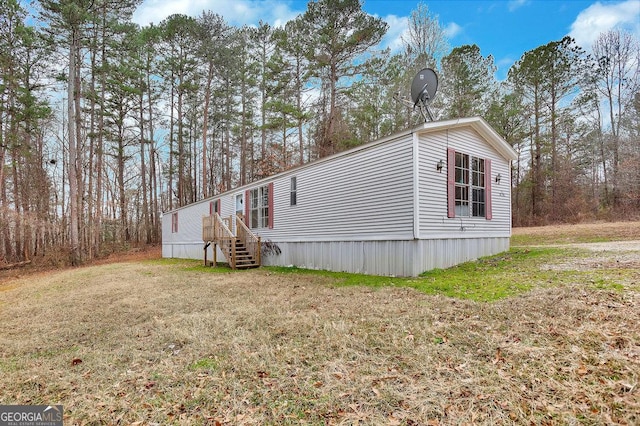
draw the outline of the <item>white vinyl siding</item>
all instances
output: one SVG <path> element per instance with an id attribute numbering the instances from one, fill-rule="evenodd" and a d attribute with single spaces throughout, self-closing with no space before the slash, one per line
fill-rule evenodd
<path id="1" fill-rule="evenodd" d="M 246 192 L 270 185 L 273 204 L 268 215 L 270 226 L 253 230 L 263 238 L 278 245 L 282 253 L 263 258 L 264 264 L 284 265 L 385 275 L 415 275 L 435 267 L 446 267 L 508 249 L 511 226 L 510 191 L 510 164 L 508 159 L 517 156 L 481 119 L 462 119 L 445 122 L 426 123 L 421 127 L 326 158 L 163 214 L 162 227 L 163 236 L 162 251 L 164 257 L 202 259 L 204 243 L 201 238 L 202 216 L 209 215 L 210 202 L 219 199 L 221 216 L 226 219 L 236 214 L 236 196 L 245 199 L 239 209 L 245 214 Z M 492 219 L 472 216 L 448 218 L 447 177 L 447 148 L 485 160 L 485 169 L 491 180 L 491 197 Z M 172 232 L 172 213 L 179 214 L 178 232 Z M 291 205 L 294 176 L 296 205 Z M 441 160 L 444 166 L 439 172 L 436 167 Z M 494 180 L 499 173 L 502 179 L 499 183 Z"/>
<path id="2" fill-rule="evenodd" d="M 510 236 L 511 223 L 510 190 L 510 163 L 482 139 L 476 131 L 470 128 L 458 128 L 449 130 L 424 134 L 419 137 L 419 179 L 420 207 L 419 212 L 420 238 L 463 238 L 506 237 Z M 488 220 L 484 217 L 475 217 L 471 216 L 447 218 L 447 147 L 473 157 L 491 160 L 491 174 L 492 220 Z M 437 171 L 437 163 L 441 160 L 445 161 L 445 166 L 441 171 Z M 499 172 L 502 177 L 501 183 L 496 183 L 494 178 Z"/>
<path id="3" fill-rule="evenodd" d="M 278 241 L 306 241 L 408 239 L 413 237 L 412 150 L 411 137 L 407 136 L 401 141 L 383 144 L 324 162 L 296 171 L 297 183 L 297 207 L 290 206 L 290 180 L 288 176 L 274 180 L 274 229 L 261 229 L 259 233 L 262 237 Z"/>
<path id="4" fill-rule="evenodd" d="M 213 199 L 209 199 L 196 203 L 192 204 L 164 214 L 162 220 L 162 251 L 163 257 L 186 258 L 199 259 L 203 258 L 202 224 L 202 217 L 210 215 L 210 203 Z M 172 217 L 177 214 L 178 218 L 178 227 L 177 232 L 172 232 Z"/>

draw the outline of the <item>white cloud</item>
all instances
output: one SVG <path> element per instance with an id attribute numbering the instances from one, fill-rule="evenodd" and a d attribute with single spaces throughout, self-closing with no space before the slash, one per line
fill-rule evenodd
<path id="1" fill-rule="evenodd" d="M 523 6 L 530 2 L 528 1 L 530 0 L 512 0 L 508 2 L 508 9 L 511 13 Z"/>
<path id="2" fill-rule="evenodd" d="M 389 15 L 383 18 L 383 19 L 389 26 L 388 30 L 383 39 L 380 45 L 384 48 L 389 47 L 393 52 L 397 52 L 403 48 L 403 37 L 407 40 L 408 32 L 408 19 L 406 16 L 400 17 L 393 15 Z M 450 22 L 443 29 L 445 35 L 449 40 L 460 34 L 463 30 L 461 26 L 454 22 Z"/>
<path id="3" fill-rule="evenodd" d="M 407 17 L 400 17 L 393 15 L 388 15 L 382 19 L 389 25 L 388 30 L 381 42 L 381 46 L 385 48 L 389 47 L 393 52 L 399 51 L 403 46 L 402 36 L 406 37 L 408 29 L 408 22 Z"/>
<path id="4" fill-rule="evenodd" d="M 601 33 L 616 28 L 620 28 L 631 32 L 640 38 L 640 0 L 627 0 L 622 2 L 613 4 L 609 3 L 604 4 L 597 2 L 581 12 L 571 26 L 570 36 L 576 40 L 577 44 L 586 49 L 590 49 L 593 43 Z"/>
<path id="5" fill-rule="evenodd" d="M 516 59 L 508 56 L 500 59 L 495 60 L 495 65 L 499 68 L 508 68 L 516 62 Z"/>
<path id="6" fill-rule="evenodd" d="M 143 26 L 152 23 L 157 24 L 168 16 L 174 14 L 182 14 L 194 16 L 200 13 L 202 9 L 200 3 L 206 3 L 201 0 L 182 1 L 184 0 L 146 0 L 137 8 L 133 15 L 133 21 Z"/>
<path id="7" fill-rule="evenodd" d="M 454 38 L 456 36 L 460 33 L 462 32 L 462 27 L 454 22 L 450 22 L 444 29 L 445 36 L 450 39 Z"/>
<path id="8" fill-rule="evenodd" d="M 208 10 L 223 16 L 226 22 L 233 25 L 255 25 L 261 20 L 275 26 L 281 26 L 304 11 L 296 11 L 291 9 L 286 2 L 274 0 L 263 1 L 247 0 L 144 0 L 142 4 L 138 7 L 133 16 L 133 21 L 143 26 L 152 22 L 157 24 L 167 17 L 173 14 L 183 14 L 194 17 L 199 16 L 203 11 Z"/>

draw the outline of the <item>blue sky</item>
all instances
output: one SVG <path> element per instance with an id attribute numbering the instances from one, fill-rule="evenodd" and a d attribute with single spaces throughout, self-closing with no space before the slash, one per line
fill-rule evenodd
<path id="1" fill-rule="evenodd" d="M 527 51 L 552 41 L 559 40 L 566 35 L 571 35 L 587 51 L 599 33 L 614 28 L 622 28 L 633 33 L 640 39 L 640 0 L 593 1 L 586 0 L 432 0 L 423 2 L 433 14 L 438 16 L 441 25 L 447 33 L 451 47 L 467 44 L 477 44 L 485 56 L 492 54 L 498 67 L 497 78 L 503 79 L 511 65 Z M 255 25 L 261 20 L 274 25 L 282 25 L 306 10 L 307 1 L 269 0 L 145 0 L 134 14 L 134 21 L 142 25 L 152 22 L 157 23 L 172 13 L 182 13 L 196 17 L 204 10 L 210 10 L 223 16 L 228 23 L 235 25 Z M 363 10 L 384 19 L 389 25 L 389 31 L 383 43 L 394 48 L 400 48 L 402 34 L 406 29 L 408 15 L 417 8 L 418 0 L 365 0 Z"/>

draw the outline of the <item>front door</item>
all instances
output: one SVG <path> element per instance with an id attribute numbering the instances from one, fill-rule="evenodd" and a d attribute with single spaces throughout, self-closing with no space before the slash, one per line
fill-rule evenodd
<path id="1" fill-rule="evenodd" d="M 235 212 L 235 216 L 240 215 L 243 219 L 244 217 L 244 195 L 245 194 L 241 193 L 236 195 L 235 200 L 235 206 L 236 204 Z M 237 232 L 235 228 L 236 227 L 236 223 L 235 218 L 234 218 L 232 226 L 234 227 L 233 232 L 237 234 Z"/>

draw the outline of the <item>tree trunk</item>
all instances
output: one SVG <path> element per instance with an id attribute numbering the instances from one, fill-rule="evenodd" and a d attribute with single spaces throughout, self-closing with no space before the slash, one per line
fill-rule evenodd
<path id="1" fill-rule="evenodd" d="M 173 210 L 173 192 L 174 170 L 174 136 L 175 138 L 174 129 L 174 108 L 173 108 L 175 96 L 174 74 L 171 70 L 171 88 L 170 101 L 169 138 L 169 163 L 167 193 L 168 209 Z"/>
<path id="2" fill-rule="evenodd" d="M 76 127 L 76 112 L 74 99 L 79 96 L 79 87 L 76 87 L 76 69 L 77 65 L 76 60 L 79 48 L 79 36 L 76 29 L 72 28 L 70 33 L 69 64 L 67 101 L 68 117 L 68 172 L 70 216 L 70 230 L 69 234 L 70 254 L 70 261 L 73 266 L 80 264 L 79 229 L 78 185 L 77 167 Z"/>
<path id="3" fill-rule="evenodd" d="M 177 185 L 178 207 L 184 206 L 186 204 L 185 183 L 185 163 L 184 140 L 184 128 L 183 105 L 184 89 L 183 85 L 184 81 L 184 76 L 181 70 L 179 71 L 177 85 L 177 129 L 178 159 L 177 157 L 178 165 L 178 181 Z"/>
<path id="4" fill-rule="evenodd" d="M 241 96 L 241 120 L 240 127 L 241 125 L 240 144 L 240 184 L 241 186 L 247 183 L 246 177 L 247 173 L 246 158 L 247 154 L 246 150 L 247 128 L 246 110 L 247 98 L 246 96 Z M 263 123 L 263 137 L 264 137 L 262 149 L 262 160 L 263 168 L 262 173 L 264 178 L 264 170 L 266 150 L 266 134 L 264 130 L 264 120 Z M 245 77 L 243 74 L 242 81 L 242 93 L 246 93 L 247 88 L 246 87 Z M 262 108 L 263 114 L 263 121 L 264 119 L 264 112 L 265 108 Z"/>
<path id="5" fill-rule="evenodd" d="M 142 189 L 141 187 L 142 205 L 142 211 L 144 226 L 143 234 L 145 239 L 145 244 L 150 244 L 151 240 L 151 230 L 149 216 L 149 209 L 147 185 L 147 174 L 145 156 L 145 141 L 144 118 L 144 92 L 141 90 L 139 94 L 139 104 L 140 138 L 140 156 L 141 180 Z M 142 78 L 139 85 L 143 86 Z"/>
<path id="6" fill-rule="evenodd" d="M 325 140 L 324 142 L 325 148 L 322 156 L 327 156 L 333 154 L 335 151 L 335 135 L 337 108 L 337 83 L 338 77 L 336 64 L 332 63 L 330 73 L 330 107 L 328 121 L 326 127 Z"/>
<path id="7" fill-rule="evenodd" d="M 550 103 L 551 121 L 551 185 L 552 211 L 558 206 L 559 201 L 557 197 L 558 193 L 558 187 L 559 183 L 557 180 L 558 171 L 557 156 L 557 121 L 556 112 L 557 106 L 557 95 L 555 90 L 555 86 L 552 86 Z M 555 212 L 552 212 L 554 221 L 561 218 L 556 216 Z"/>
<path id="8" fill-rule="evenodd" d="M 300 59 L 296 57 L 296 105 L 298 117 L 297 123 L 298 129 L 299 159 L 299 163 L 300 165 L 304 164 L 304 143 L 303 128 L 302 105 L 302 91 L 301 70 Z"/>
<path id="9" fill-rule="evenodd" d="M 147 72 L 146 77 L 148 94 L 147 92 L 149 115 L 148 121 L 149 135 L 149 147 L 150 167 L 151 183 L 152 205 L 152 219 L 153 227 L 152 238 L 153 242 L 159 241 L 160 231 L 160 224 L 158 216 L 159 211 L 157 193 L 158 193 L 158 189 L 156 161 L 156 153 L 154 136 L 153 101 L 152 97 L 153 93 L 151 84 L 150 69 L 149 59 L 148 58 L 147 67 Z"/>
<path id="10" fill-rule="evenodd" d="M 93 36 L 93 41 L 90 53 L 91 71 L 90 90 L 92 95 L 90 98 L 90 115 L 89 144 L 89 154 L 88 193 L 87 200 L 88 222 L 87 226 L 88 238 L 88 257 L 93 259 L 95 246 L 94 243 L 96 236 L 94 206 L 95 202 L 94 195 L 97 191 L 94 191 L 95 158 L 96 120 L 96 101 L 95 97 L 96 89 L 97 55 L 98 32 L 96 27 Z"/>
<path id="11" fill-rule="evenodd" d="M 77 192 L 77 205 L 78 243 L 78 253 L 81 262 L 83 259 L 83 241 L 80 234 L 81 228 L 84 221 L 84 210 L 83 206 L 84 194 L 84 181 L 82 172 L 83 156 L 81 130 L 82 130 L 81 83 L 80 70 L 82 65 L 81 58 L 80 36 L 78 34 L 76 45 L 76 53 L 75 72 L 74 76 L 75 80 L 74 88 L 75 134 L 76 159 L 74 164 L 76 168 Z"/>
<path id="12" fill-rule="evenodd" d="M 123 105 L 120 105 L 120 108 L 118 120 L 118 128 L 117 165 L 117 179 L 119 198 L 120 221 L 122 229 L 122 238 L 124 242 L 130 242 L 130 233 L 128 223 L 128 217 L 126 197 L 126 191 L 124 182 L 125 164 L 125 120 L 126 114 L 123 109 Z"/>
<path id="13" fill-rule="evenodd" d="M 207 79 L 206 82 L 204 103 L 202 135 L 202 194 L 203 198 L 207 198 L 209 194 L 207 176 L 208 167 L 207 160 L 207 150 L 208 128 L 208 121 L 211 92 L 211 87 L 213 76 L 213 65 L 210 61 L 208 65 Z"/>
<path id="14" fill-rule="evenodd" d="M 18 174 L 18 168 L 17 166 L 20 161 L 17 150 L 16 144 L 15 143 L 11 152 L 11 167 L 13 179 L 14 206 L 15 210 L 14 209 L 15 220 L 13 240 L 15 257 L 18 261 L 23 260 L 22 235 L 22 223 L 24 218 L 20 211 L 21 199 L 21 194 L 19 182 L 21 180 Z M 12 121 L 12 127 L 14 134 L 17 134 L 17 128 L 15 120 L 14 118 Z"/>

